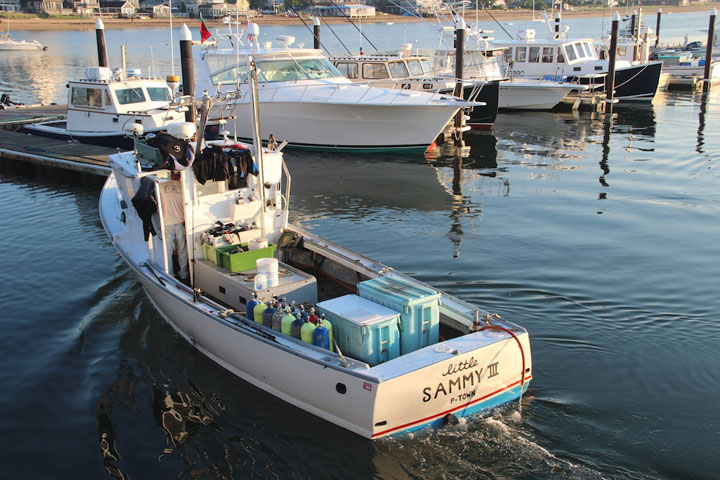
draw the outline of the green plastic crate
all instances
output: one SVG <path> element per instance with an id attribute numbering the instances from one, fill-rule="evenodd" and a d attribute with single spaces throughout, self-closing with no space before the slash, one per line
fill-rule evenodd
<path id="1" fill-rule="evenodd" d="M 203 246 L 204 256 L 206 260 L 208 260 L 217 265 L 218 264 L 216 247 L 212 245 L 207 244 L 203 243 L 202 246 Z"/>
<path id="2" fill-rule="evenodd" d="M 232 250 L 236 249 L 239 245 L 229 245 L 216 248 L 218 264 L 218 266 L 225 268 L 231 272 L 239 272 L 254 269 L 256 268 L 256 259 L 273 257 L 276 248 L 275 244 L 270 243 L 267 247 L 259 249 L 246 251 L 241 253 L 229 254 Z M 239 244 L 245 248 L 249 247 L 247 243 Z"/>

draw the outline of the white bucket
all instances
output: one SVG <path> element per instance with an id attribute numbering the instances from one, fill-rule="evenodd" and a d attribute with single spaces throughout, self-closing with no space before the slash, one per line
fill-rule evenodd
<path id="1" fill-rule="evenodd" d="M 255 250 L 268 247 L 268 243 L 267 238 L 263 237 L 257 237 L 259 238 L 251 239 L 248 243 L 248 249 L 251 250 Z"/>
<path id="2" fill-rule="evenodd" d="M 268 287 L 272 287 L 277 286 L 279 282 L 278 271 L 278 266 L 279 264 L 277 258 L 263 258 L 256 260 L 257 273 L 263 273 L 267 277 L 267 281 Z"/>

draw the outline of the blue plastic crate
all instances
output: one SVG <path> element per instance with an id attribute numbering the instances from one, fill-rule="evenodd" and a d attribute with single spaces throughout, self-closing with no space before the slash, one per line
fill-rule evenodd
<path id="1" fill-rule="evenodd" d="M 334 337 L 344 355 L 363 361 L 371 365 L 376 365 L 400 356 L 399 335 L 399 313 L 356 295 L 348 295 L 330 300 L 318 303 L 319 310 L 332 324 Z"/>
<path id="2" fill-rule="evenodd" d="M 433 289 L 396 276 L 384 276 L 358 283 L 358 294 L 362 297 L 387 307 L 400 313 L 400 350 L 402 355 L 409 353 L 425 346 L 437 343 L 439 339 L 439 313 L 440 293 Z"/>

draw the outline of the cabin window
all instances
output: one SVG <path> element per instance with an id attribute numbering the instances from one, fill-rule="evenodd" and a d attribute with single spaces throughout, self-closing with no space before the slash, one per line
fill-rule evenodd
<path id="1" fill-rule="evenodd" d="M 259 75 L 262 81 L 269 82 L 279 82 L 303 80 L 307 78 L 298 65 L 292 60 L 276 60 L 274 61 L 262 61 L 258 62 Z"/>
<path id="2" fill-rule="evenodd" d="M 311 58 L 309 59 L 298 59 L 297 62 L 306 75 L 311 79 L 330 78 L 342 76 L 342 75 L 330 62 L 325 59 L 317 58 Z"/>
<path id="3" fill-rule="evenodd" d="M 146 100 L 145 96 L 143 92 L 142 88 L 128 88 L 126 89 L 121 89 L 115 90 L 115 94 L 119 104 L 124 105 L 145 102 Z"/>
<path id="4" fill-rule="evenodd" d="M 71 103 L 76 106 L 85 106 L 101 108 L 103 95 L 102 94 L 102 89 L 81 87 L 73 87 L 71 94 Z"/>
<path id="5" fill-rule="evenodd" d="M 566 57 L 569 59 L 567 60 L 571 62 L 577 59 L 577 56 L 575 51 L 573 45 L 566 45 L 565 48 Z"/>
<path id="6" fill-rule="evenodd" d="M 344 62 L 338 62 L 336 67 L 342 75 L 348 78 L 353 79 L 358 79 L 358 66 L 356 63 Z"/>
<path id="7" fill-rule="evenodd" d="M 419 60 L 408 60 L 408 67 L 411 75 L 416 76 L 423 75 L 425 71 L 424 72 L 423 66 Z"/>
<path id="8" fill-rule="evenodd" d="M 587 56 L 592 58 L 596 56 L 596 53 L 594 49 L 593 45 L 588 42 L 584 42 L 583 45 L 587 54 Z"/>
<path id="9" fill-rule="evenodd" d="M 518 62 L 526 62 L 527 60 L 527 47 L 516 47 L 515 52 L 515 61 Z"/>
<path id="10" fill-rule="evenodd" d="M 363 78 L 368 79 L 385 79 L 390 78 L 386 66 L 383 64 L 375 64 L 367 63 L 363 65 Z"/>
<path id="11" fill-rule="evenodd" d="M 247 65 L 242 65 L 236 68 L 231 68 L 215 74 L 211 76 L 212 82 L 216 85 L 226 85 L 228 84 L 233 85 L 238 83 L 238 74 L 239 76 L 239 83 L 247 83 Z"/>
<path id="12" fill-rule="evenodd" d="M 420 62 L 422 67 L 423 71 L 424 74 L 428 74 L 432 73 L 432 68 L 431 64 L 429 60 L 423 60 Z"/>
<path id="13" fill-rule="evenodd" d="M 539 62 L 540 54 L 540 47 L 530 47 L 529 52 L 528 61 L 531 63 L 537 63 Z"/>
<path id="14" fill-rule="evenodd" d="M 408 70 L 404 62 L 390 62 L 389 65 L 390 73 L 393 78 L 408 78 L 409 74 Z"/>
<path id="15" fill-rule="evenodd" d="M 564 63 L 565 61 L 562 47 L 558 47 L 557 50 L 557 63 Z"/>
<path id="16" fill-rule="evenodd" d="M 553 52 L 554 48 L 552 47 L 543 47 L 542 50 L 542 63 L 552 63 L 553 61 Z"/>
<path id="17" fill-rule="evenodd" d="M 149 96 L 151 101 L 159 101 L 168 102 L 173 99 L 169 88 L 165 87 L 147 87 L 147 92 Z"/>

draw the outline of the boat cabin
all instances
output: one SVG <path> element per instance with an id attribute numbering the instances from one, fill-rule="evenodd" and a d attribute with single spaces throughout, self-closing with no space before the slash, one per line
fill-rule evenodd
<path id="1" fill-rule="evenodd" d="M 377 86 L 415 90 L 438 91 L 452 91 L 454 84 L 453 79 L 443 76 L 434 75 L 429 56 L 411 56 L 401 51 L 401 54 L 344 56 L 334 57 L 330 60 L 342 74 L 354 82 L 361 83 L 369 83 Z"/>
<path id="2" fill-rule="evenodd" d="M 590 75 L 607 72 L 607 61 L 599 57 L 592 39 L 587 38 L 574 40 L 548 39 L 536 39 L 534 29 L 528 29 L 517 40 L 499 41 L 494 41 L 492 46 L 505 48 L 504 60 L 510 67 L 511 76 L 537 78 Z"/>
<path id="3" fill-rule="evenodd" d="M 139 77 L 139 72 L 134 71 L 132 76 L 124 77 L 120 71 L 112 72 L 106 67 L 92 67 L 86 69 L 84 79 L 68 82 L 67 130 L 81 132 L 124 131 L 130 123 L 141 124 L 145 130 L 153 130 L 167 123 L 184 120 L 184 113 L 170 109 L 169 105 L 173 98 L 173 93 L 167 83 L 159 79 Z"/>

